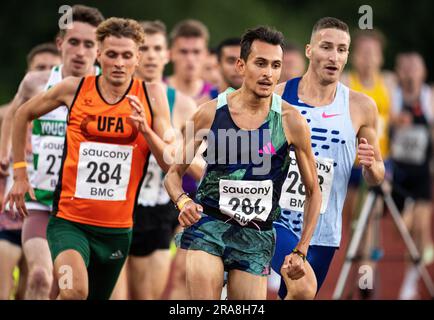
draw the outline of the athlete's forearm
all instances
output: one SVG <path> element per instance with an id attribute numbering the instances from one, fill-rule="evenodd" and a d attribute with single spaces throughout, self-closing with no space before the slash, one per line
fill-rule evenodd
<path id="1" fill-rule="evenodd" d="M 369 168 L 368 168 L 364 166 L 362 168 L 363 175 L 365 180 L 369 186 L 375 186 L 380 184 L 383 182 L 385 174 L 385 170 L 384 163 L 382 160 L 376 160 L 373 165 Z"/>
<path id="2" fill-rule="evenodd" d="M 14 163 L 21 162 L 25 162 L 25 150 L 27 134 L 27 125 L 28 121 L 32 120 L 30 116 L 29 108 L 21 107 L 16 113 L 14 117 L 12 131 L 12 143 L 13 161 Z M 27 171 L 25 167 L 14 171 L 14 179 L 27 179 Z"/>
<path id="3" fill-rule="evenodd" d="M 205 163 L 203 159 L 199 159 L 196 157 L 190 165 L 186 171 L 191 176 L 197 181 L 199 181 L 202 177 L 204 173 L 206 164 Z"/>
<path id="4" fill-rule="evenodd" d="M 150 129 L 143 132 L 143 134 L 153 155 L 157 161 L 158 164 L 164 172 L 168 172 L 170 165 L 170 161 L 169 163 L 165 161 L 164 152 L 164 151 L 169 145 L 162 140 L 153 130 Z M 165 159 L 167 160 L 171 160 L 172 159 Z M 166 157 L 167 158 L 168 154 Z"/>
<path id="5" fill-rule="evenodd" d="M 6 108 L 8 108 L 5 114 L 5 116 L 2 123 L 0 141 L 0 161 L 7 160 L 9 160 L 10 155 L 11 141 L 12 123 L 16 109 L 16 105 L 13 100 L 13 102 Z"/>
<path id="6" fill-rule="evenodd" d="M 318 219 L 321 206 L 321 192 L 319 188 L 315 188 L 310 192 L 306 192 L 305 205 L 303 221 L 303 229 L 300 240 L 296 247 L 296 248 L 306 255 L 317 224 Z"/>
<path id="7" fill-rule="evenodd" d="M 165 176 L 164 181 L 164 185 L 168 194 L 172 200 L 173 202 L 177 201 L 180 196 L 180 195 L 184 193 L 184 191 L 182 187 L 182 177 L 185 172 L 187 166 L 183 165 L 178 165 L 174 164 L 176 165 L 172 165 Z"/>

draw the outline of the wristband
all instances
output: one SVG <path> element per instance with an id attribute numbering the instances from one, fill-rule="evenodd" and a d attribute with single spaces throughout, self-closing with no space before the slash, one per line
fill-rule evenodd
<path id="1" fill-rule="evenodd" d="M 189 195 L 188 193 L 184 192 L 183 192 L 175 199 L 177 200 L 173 201 L 174 206 L 177 210 L 178 208 L 177 204 L 178 202 L 184 195 L 188 197 Z"/>
<path id="2" fill-rule="evenodd" d="M 292 254 L 293 253 L 297 255 L 302 258 L 305 263 L 306 259 L 306 255 L 299 250 L 295 248 L 295 249 L 292 250 Z"/>
<path id="3" fill-rule="evenodd" d="M 183 195 L 189 196 L 189 194 L 185 192 L 182 192 L 177 198 L 174 202 L 175 204 L 176 207 L 176 204 Z"/>
<path id="4" fill-rule="evenodd" d="M 17 162 L 13 164 L 13 169 L 16 169 L 23 168 L 27 167 L 27 162 L 23 161 L 19 162 Z"/>
<path id="5" fill-rule="evenodd" d="M 181 211 L 187 202 L 192 201 L 192 199 L 191 198 L 187 196 L 188 197 L 186 197 L 178 202 L 177 202 L 176 206 L 179 211 Z"/>

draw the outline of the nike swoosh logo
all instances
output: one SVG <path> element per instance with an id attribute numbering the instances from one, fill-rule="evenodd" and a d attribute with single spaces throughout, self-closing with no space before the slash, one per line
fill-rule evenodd
<path id="1" fill-rule="evenodd" d="M 330 118 L 341 115 L 342 114 L 326 114 L 324 111 L 322 114 L 322 118 Z"/>

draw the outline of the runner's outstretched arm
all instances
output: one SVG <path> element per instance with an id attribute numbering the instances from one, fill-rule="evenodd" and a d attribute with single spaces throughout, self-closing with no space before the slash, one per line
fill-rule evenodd
<path id="1" fill-rule="evenodd" d="M 15 97 L 9 105 L 5 107 L 6 111 L 4 117 L 1 128 L 0 143 L 0 176 L 8 176 L 8 171 L 10 156 L 10 141 L 12 126 L 12 121 L 14 114 L 13 110 L 15 105 L 18 104 L 14 102 L 18 99 L 16 95 Z"/>
<path id="2" fill-rule="evenodd" d="M 364 122 L 360 128 L 357 136 L 359 140 L 357 152 L 357 156 L 361 165 L 362 165 L 363 175 L 367 183 L 371 186 L 378 185 L 384 181 L 385 169 L 379 146 L 377 131 L 378 119 L 378 110 L 374 101 L 367 96 L 359 93 L 354 93 L 355 103 L 359 110 L 362 110 L 364 118 Z"/>
<path id="3" fill-rule="evenodd" d="M 182 227 L 188 226 L 194 223 L 200 218 L 201 206 L 196 204 L 185 194 L 182 188 L 182 177 L 190 165 L 190 161 L 193 159 L 202 143 L 202 138 L 208 131 L 212 124 L 216 110 L 216 101 L 210 101 L 199 107 L 198 111 L 194 115 L 192 120 L 193 126 L 193 135 L 183 135 L 183 142 L 179 150 L 182 156 L 180 163 L 176 163 L 171 166 L 165 178 L 164 183 L 167 191 L 173 202 L 177 204 L 182 203 L 180 210 L 179 221 Z"/>
<path id="4" fill-rule="evenodd" d="M 38 93 L 41 85 L 39 84 L 47 82 L 50 73 L 46 71 L 35 71 L 27 73 L 21 82 L 17 92 L 14 98 L 7 108 L 5 116 L 2 125 L 0 139 L 0 162 L 2 165 L 0 169 L 0 175 L 5 175 L 9 165 L 10 155 L 10 150 L 12 131 L 12 127 L 14 116 L 20 106 Z"/>
<path id="5" fill-rule="evenodd" d="M 21 163 L 25 163 L 25 150 L 27 130 L 27 126 L 28 122 L 41 116 L 63 105 L 69 106 L 72 102 L 80 82 L 81 78 L 68 77 L 58 84 L 45 92 L 41 92 L 21 106 L 17 111 L 14 118 L 12 137 L 12 144 L 14 164 Z M 11 209 L 14 208 L 14 202 L 19 214 L 23 217 L 27 215 L 27 210 L 24 203 L 24 195 L 28 192 L 34 198 L 33 191 L 28 180 L 26 165 L 14 168 L 14 183 L 3 204 L 3 208 L 8 201 Z"/>
<path id="6" fill-rule="evenodd" d="M 285 133 L 289 144 L 294 147 L 297 162 L 300 172 L 301 178 L 305 187 L 306 194 L 303 219 L 304 221 L 302 234 L 300 240 L 295 248 L 306 257 L 310 242 L 316 227 L 321 205 L 321 193 L 318 181 L 315 159 L 312 152 L 310 134 L 310 129 L 306 121 L 296 109 L 286 104 L 287 108 L 283 109 L 283 117 Z M 282 268 L 287 268 L 287 274 L 291 279 L 296 280 L 304 276 L 305 272 L 301 256 L 291 254 L 286 256 Z"/>

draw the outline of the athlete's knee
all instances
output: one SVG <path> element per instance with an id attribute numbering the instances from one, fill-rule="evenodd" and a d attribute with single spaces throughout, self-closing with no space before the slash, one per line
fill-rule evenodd
<path id="1" fill-rule="evenodd" d="M 88 291 L 84 288 L 78 288 L 74 289 L 66 289 L 60 290 L 60 291 L 59 295 L 61 300 L 86 300 L 88 296 Z"/>
<path id="2" fill-rule="evenodd" d="M 30 269 L 28 282 L 30 287 L 35 288 L 37 288 L 41 290 L 49 290 L 50 287 L 51 289 L 52 280 L 53 282 L 53 277 L 50 271 L 40 266 L 35 266 L 31 270 Z"/>
<path id="3" fill-rule="evenodd" d="M 59 293 L 59 298 L 62 300 L 84 300 L 88 298 L 89 292 L 88 282 L 81 277 L 67 282 L 63 282 L 59 278 L 59 282 L 55 284 L 58 285 Z"/>
<path id="4" fill-rule="evenodd" d="M 5 300 L 9 300 L 11 292 L 13 285 L 13 281 L 8 275 L 2 274 L 4 275 L 0 275 L 3 277 L 1 282 L 0 283 L 0 299 L 1 301 Z"/>
<path id="5" fill-rule="evenodd" d="M 2 290 L 0 287 L 0 299 L 1 301 L 5 300 L 9 300 L 10 296 L 10 291 L 8 290 Z"/>
<path id="6" fill-rule="evenodd" d="M 173 267 L 175 272 L 174 273 L 174 278 L 177 279 L 185 279 L 186 275 L 186 259 L 185 255 L 183 256 L 177 257 L 175 258 Z"/>

